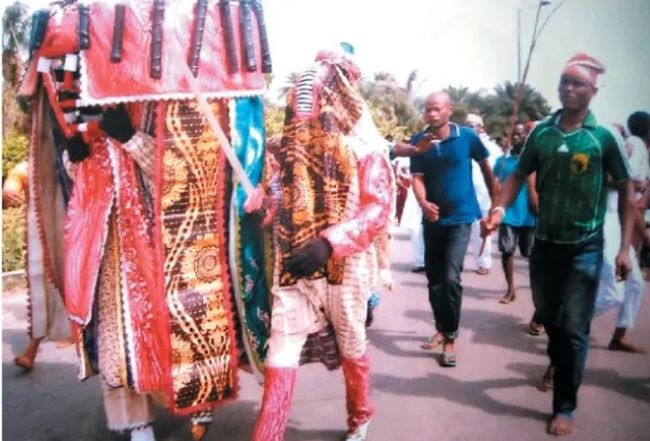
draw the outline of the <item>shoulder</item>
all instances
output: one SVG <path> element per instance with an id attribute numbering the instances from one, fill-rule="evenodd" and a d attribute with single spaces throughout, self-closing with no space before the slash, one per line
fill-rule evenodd
<path id="1" fill-rule="evenodd" d="M 622 137 L 618 131 L 613 126 L 607 125 L 598 125 L 594 130 L 596 136 L 600 139 L 603 144 L 603 148 L 613 148 L 611 147 L 622 149 L 624 145 L 624 141 Z"/>
<path id="2" fill-rule="evenodd" d="M 627 151 L 630 156 L 635 155 L 648 155 L 648 150 L 643 140 L 637 136 L 631 135 L 625 141 L 625 146 Z"/>
<path id="3" fill-rule="evenodd" d="M 529 134 L 527 138 L 534 138 L 555 125 L 556 121 L 559 116 L 561 111 L 556 111 L 556 112 L 546 117 L 535 125 Z"/>
<path id="4" fill-rule="evenodd" d="M 475 130 L 469 127 L 459 125 L 455 125 L 455 127 L 457 127 L 458 132 L 458 137 L 467 139 L 472 140 L 476 140 L 480 141 L 480 139 L 478 135 Z"/>

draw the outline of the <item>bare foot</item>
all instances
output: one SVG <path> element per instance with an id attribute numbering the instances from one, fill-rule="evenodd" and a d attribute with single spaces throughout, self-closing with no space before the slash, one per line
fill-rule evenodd
<path id="1" fill-rule="evenodd" d="M 573 423 L 571 419 L 559 414 L 557 414 L 549 420 L 547 428 L 547 432 L 552 435 L 559 436 L 564 436 L 570 434 L 572 431 Z"/>
<path id="2" fill-rule="evenodd" d="M 203 440 L 205 436 L 209 426 L 209 424 L 201 423 L 193 423 L 191 427 L 191 432 L 193 440 L 198 441 Z"/>
<path id="3" fill-rule="evenodd" d="M 34 359 L 24 355 L 19 356 L 15 357 L 14 362 L 17 366 L 21 368 L 25 371 L 28 372 L 32 370 L 33 368 L 34 363 Z"/>
<path id="4" fill-rule="evenodd" d="M 516 294 L 514 290 L 510 291 L 507 291 L 504 295 L 499 301 L 499 303 L 504 304 L 508 304 L 515 300 L 516 296 Z"/>
<path id="5" fill-rule="evenodd" d="M 443 340 L 443 335 L 438 332 L 431 337 L 427 337 L 423 343 L 419 346 L 423 349 L 430 350 L 432 350 L 436 348 L 442 344 Z"/>
<path id="6" fill-rule="evenodd" d="M 646 353 L 646 350 L 643 348 L 635 345 L 631 343 L 625 339 L 617 339 L 613 338 L 610 342 L 607 349 L 614 351 L 620 351 L 634 353 Z"/>
<path id="7" fill-rule="evenodd" d="M 56 341 L 56 348 L 59 349 L 65 348 L 70 346 L 74 343 L 71 338 L 67 340 Z"/>
<path id="8" fill-rule="evenodd" d="M 542 378 L 542 384 L 540 388 L 541 391 L 545 392 L 551 390 L 553 387 L 554 367 L 550 364 L 547 369 Z"/>

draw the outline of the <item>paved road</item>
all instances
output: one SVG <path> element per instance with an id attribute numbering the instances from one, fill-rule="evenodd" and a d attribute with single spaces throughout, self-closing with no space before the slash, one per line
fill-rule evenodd
<path id="1" fill-rule="evenodd" d="M 431 314 L 427 303 L 425 276 L 409 272 L 410 247 L 406 235 L 397 232 L 393 245 L 393 264 L 398 290 L 395 294 L 384 294 L 369 335 L 373 370 L 373 397 L 377 412 L 371 427 L 371 441 L 524 440 L 554 439 L 544 433 L 545 422 L 551 403 L 551 394 L 538 391 L 536 387 L 546 364 L 545 336 L 535 337 L 526 334 L 525 329 L 532 310 L 526 260 L 516 260 L 516 281 L 519 297 L 515 303 L 507 306 L 497 304 L 504 287 L 498 257 L 489 276 L 473 274 L 471 260 L 467 259 L 463 280 L 465 288 L 457 369 L 439 368 L 433 354 L 419 349 L 422 339 L 432 332 Z M 26 344 L 24 295 L 3 295 L 3 439 L 11 441 L 102 440 L 127 440 L 107 432 L 97 378 L 80 384 L 76 379 L 73 348 L 57 349 L 52 342 L 42 345 L 37 366 L 31 374 L 22 374 L 12 363 L 12 357 Z M 605 349 L 615 321 L 615 313 L 610 313 L 594 320 L 590 354 L 576 418 L 576 432 L 567 439 L 585 441 L 646 441 L 650 439 L 650 356 L 614 353 Z M 345 425 L 344 388 L 340 372 L 328 373 L 320 364 L 301 367 L 286 440 L 291 441 L 331 441 L 341 439 Z M 240 399 L 218 408 L 207 440 L 249 440 L 262 389 L 249 374 L 242 373 Z M 187 421 L 159 411 L 154 428 L 159 441 L 190 441 Z M 630 336 L 650 348 L 650 301 L 646 295 L 637 326 Z"/>

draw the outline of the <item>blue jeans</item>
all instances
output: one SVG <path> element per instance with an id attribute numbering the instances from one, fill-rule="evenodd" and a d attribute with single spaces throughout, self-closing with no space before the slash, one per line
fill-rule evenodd
<path id="1" fill-rule="evenodd" d="M 595 301 L 603 260 L 603 234 L 600 230 L 591 238 L 579 244 L 557 244 L 540 240 L 536 240 L 530 260 L 530 275 L 533 298 L 536 309 L 536 315 L 545 327 L 549 339 L 547 352 L 554 367 L 553 413 L 569 416 L 577 405 L 577 392 L 581 382 L 586 361 L 591 321 L 594 313 Z"/>
<path id="2" fill-rule="evenodd" d="M 425 246 L 425 264 L 428 283 L 429 300 L 433 311 L 437 331 L 449 339 L 457 338 L 462 300 L 462 289 L 460 276 L 471 233 L 471 224 L 449 225 L 441 225 L 424 220 L 423 225 L 423 230 Z"/>

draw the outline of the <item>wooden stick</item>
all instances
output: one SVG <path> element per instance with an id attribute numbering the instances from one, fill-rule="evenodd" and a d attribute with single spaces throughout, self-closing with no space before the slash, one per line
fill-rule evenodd
<path id="1" fill-rule="evenodd" d="M 185 76 L 190 85 L 192 92 L 195 96 L 204 115 L 207 119 L 208 123 L 216 136 L 220 144 L 222 150 L 226 156 L 233 169 L 233 171 L 241 183 L 247 195 L 250 195 L 254 190 L 253 186 L 234 151 L 214 115 L 205 96 L 201 92 L 199 88 L 198 83 L 187 64 L 179 62 L 184 70 Z"/>

